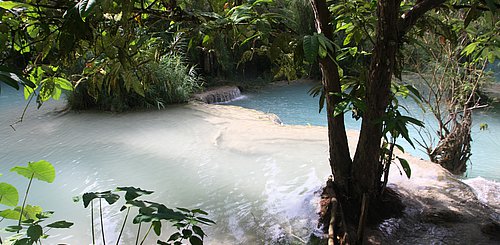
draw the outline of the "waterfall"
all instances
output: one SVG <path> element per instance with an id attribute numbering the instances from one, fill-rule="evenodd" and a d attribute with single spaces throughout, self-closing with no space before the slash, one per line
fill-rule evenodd
<path id="1" fill-rule="evenodd" d="M 205 102 L 205 103 L 212 104 L 227 102 L 235 99 L 241 96 L 241 92 L 238 87 L 234 86 L 225 86 L 221 87 L 215 88 L 199 94 L 194 95 L 194 99 Z"/>

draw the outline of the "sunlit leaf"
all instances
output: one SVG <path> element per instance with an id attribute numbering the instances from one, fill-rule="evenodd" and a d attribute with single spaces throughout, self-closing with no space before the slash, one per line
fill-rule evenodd
<path id="1" fill-rule="evenodd" d="M 0 183 L 0 204 L 6 205 L 9 206 L 16 206 L 18 203 L 19 199 L 19 195 L 17 189 L 13 186 L 7 183 Z"/>
<path id="2" fill-rule="evenodd" d="M 20 215 L 21 215 L 20 211 L 19 211 L 12 209 L 8 209 L 0 211 L 0 217 L 7 219 L 14 220 L 19 220 Z M 23 215 L 22 220 L 24 220 L 27 218 L 24 216 Z"/>
<path id="3" fill-rule="evenodd" d="M 0 8 L 7 9 L 5 10 L 10 10 L 14 8 L 20 8 L 22 7 L 27 8 L 31 8 L 31 5 L 15 1 L 0 1 Z"/>
<path id="4" fill-rule="evenodd" d="M 11 169 L 12 172 L 15 172 L 29 179 L 33 178 L 50 183 L 54 182 L 55 176 L 55 170 L 52 164 L 44 160 L 41 160 L 37 162 L 30 162 L 29 161 L 28 166 L 24 167 L 20 166 L 17 166 Z"/>

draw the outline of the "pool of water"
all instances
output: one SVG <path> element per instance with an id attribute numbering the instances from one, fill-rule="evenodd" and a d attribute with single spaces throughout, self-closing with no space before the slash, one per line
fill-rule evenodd
<path id="1" fill-rule="evenodd" d="M 11 126 L 21 114 L 26 103 L 19 92 L 3 90 L 0 96 L 0 174 L 0 182 L 13 183 L 22 194 L 28 184 L 25 179 L 9 171 L 15 165 L 25 165 L 29 161 L 44 159 L 54 164 L 57 174 L 55 182 L 51 184 L 35 181 L 28 202 L 56 212 L 54 220 L 64 219 L 75 222 L 74 228 L 66 231 L 51 231 L 52 239 L 45 243 L 90 244 L 90 213 L 81 203 L 73 203 L 72 198 L 85 192 L 111 190 L 118 186 L 133 186 L 155 191 L 150 200 L 163 203 L 170 207 L 203 208 L 218 225 L 206 228 L 208 244 L 256 244 L 275 243 L 283 239 L 298 241 L 296 237 L 307 238 L 315 228 L 316 220 L 315 209 L 318 196 L 314 194 L 320 187 L 329 172 L 325 155 L 325 140 L 307 140 L 305 144 L 293 134 L 276 135 L 272 133 L 253 139 L 258 132 L 246 135 L 257 127 L 255 123 L 276 126 L 270 121 L 236 108 L 219 113 L 215 110 L 205 111 L 189 105 L 172 106 L 162 111 L 148 111 L 117 114 L 87 111 L 62 113 L 64 102 L 48 102 L 39 111 L 31 104 L 23 122 Z M 114 244 L 124 215 L 117 210 L 106 208 L 104 215 L 107 242 Z M 135 227 L 127 227 L 123 244 L 134 244 Z M 146 244 L 157 244 L 153 236 Z M 2 238 L 8 236 L 0 232 Z"/>
<path id="2" fill-rule="evenodd" d="M 276 86 L 271 86 L 257 92 L 245 93 L 243 98 L 233 101 L 227 104 L 259 110 L 264 112 L 276 114 L 284 124 L 295 125 L 309 125 L 326 126 L 326 115 L 324 110 L 319 114 L 318 98 L 314 98 L 308 94 L 309 89 L 316 85 L 316 83 L 301 82 L 303 83 L 280 84 Z M 492 104 L 487 110 L 475 111 L 473 119 L 472 138 L 472 154 L 466 175 L 467 179 L 481 176 L 487 179 L 500 181 L 500 155 L 497 150 L 500 149 L 500 104 Z M 435 122 L 427 115 L 414 103 L 406 102 L 406 106 L 414 117 L 423 121 L 426 123 L 426 127 L 430 129 L 434 128 Z M 414 150 L 409 144 L 402 142 L 402 144 L 409 153 L 427 160 L 428 158 L 422 148 L 418 146 Z M 346 127 L 349 129 L 360 129 L 360 122 L 355 120 L 347 112 L 346 117 Z M 415 128 L 410 128 L 411 137 L 421 140 Z M 488 130 L 480 130 L 480 124 L 488 124 Z"/>

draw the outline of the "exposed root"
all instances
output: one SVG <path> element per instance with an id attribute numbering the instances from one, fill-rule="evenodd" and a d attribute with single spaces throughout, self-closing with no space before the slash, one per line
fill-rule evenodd
<path id="1" fill-rule="evenodd" d="M 327 184 L 323 189 L 320 202 L 319 221 L 318 225 L 322 228 L 325 235 L 324 239 L 328 241 L 328 245 L 341 244 L 360 244 L 366 241 L 364 231 L 366 226 L 370 226 L 374 227 L 379 224 L 384 220 L 388 218 L 401 216 L 404 208 L 399 196 L 396 192 L 388 188 L 385 190 L 380 198 L 371 200 L 366 193 L 358 203 L 346 203 L 347 207 L 359 206 L 360 215 L 352 220 L 346 220 L 346 215 L 342 207 L 342 203 L 338 198 L 335 191 L 335 185 L 331 177 L 327 180 Z"/>

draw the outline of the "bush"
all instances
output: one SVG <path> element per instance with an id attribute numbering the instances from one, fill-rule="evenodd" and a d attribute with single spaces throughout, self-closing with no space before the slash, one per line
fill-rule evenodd
<path id="1" fill-rule="evenodd" d="M 181 56 L 173 54 L 169 54 L 162 57 L 158 63 L 152 63 L 149 69 L 155 73 L 154 80 L 145 92 L 145 97 L 152 100 L 148 104 L 154 104 L 156 107 L 161 108 L 165 106 L 165 104 L 179 103 L 186 102 L 194 92 L 200 88 L 202 80 L 198 75 L 194 67 L 184 63 Z"/>
<path id="2" fill-rule="evenodd" d="M 124 66 L 117 60 L 104 58 L 100 61 L 88 66 L 85 72 L 89 76 L 77 85 L 72 95 L 68 100 L 72 109 L 89 109 L 94 108 L 102 110 L 120 111 L 124 111 L 136 108 L 145 108 L 154 107 L 159 109 L 163 108 L 168 104 L 186 102 L 195 91 L 201 86 L 202 80 L 198 75 L 194 67 L 188 65 L 183 62 L 183 57 L 178 54 L 167 54 L 157 60 L 148 62 L 138 67 L 128 67 Z"/>

